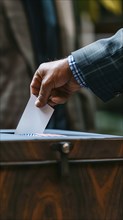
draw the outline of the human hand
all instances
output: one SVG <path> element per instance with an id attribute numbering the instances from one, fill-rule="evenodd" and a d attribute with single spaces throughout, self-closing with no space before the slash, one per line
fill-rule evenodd
<path id="1" fill-rule="evenodd" d="M 54 106 L 58 104 L 62 104 L 66 102 L 69 97 L 76 91 L 80 89 L 80 86 L 75 79 L 70 69 L 67 58 L 60 60 L 41 64 L 35 73 L 30 86 L 31 92 L 33 94 L 37 96 L 38 97 L 36 103 L 35 103 L 37 107 L 42 107 L 46 104 L 48 103 L 49 105 Z"/>

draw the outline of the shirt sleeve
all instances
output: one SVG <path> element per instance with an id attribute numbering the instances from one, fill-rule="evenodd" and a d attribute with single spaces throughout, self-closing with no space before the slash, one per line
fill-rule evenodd
<path id="1" fill-rule="evenodd" d="M 80 85 L 82 87 L 87 87 L 85 82 L 82 76 L 81 71 L 79 67 L 77 67 L 74 57 L 71 55 L 69 55 L 68 58 L 68 62 L 71 70 L 76 80 Z"/>

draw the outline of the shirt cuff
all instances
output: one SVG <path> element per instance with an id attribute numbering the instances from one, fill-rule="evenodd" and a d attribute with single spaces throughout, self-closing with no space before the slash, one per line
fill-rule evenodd
<path id="1" fill-rule="evenodd" d="M 68 59 L 69 66 L 76 80 L 80 85 L 82 87 L 87 87 L 85 82 L 83 78 L 81 70 L 77 67 L 76 63 L 73 56 L 71 54 L 70 56 L 69 54 Z"/>

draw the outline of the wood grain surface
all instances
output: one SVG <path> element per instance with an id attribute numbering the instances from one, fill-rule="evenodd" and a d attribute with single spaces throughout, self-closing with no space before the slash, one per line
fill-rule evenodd
<path id="1" fill-rule="evenodd" d="M 123 220 L 123 161 L 108 161 L 108 158 L 116 159 L 123 158 L 123 149 L 122 140 L 85 140 L 83 141 L 73 141 L 73 147 L 68 158 L 73 161 L 69 165 L 70 167 L 69 176 L 65 177 L 61 177 L 60 162 L 60 154 L 52 149 L 52 142 L 46 142 L 40 143 L 36 141 L 32 142 L 16 143 L 17 142 L 11 143 L 4 142 L 1 144 L 0 161 L 5 163 L 0 168 L 0 220 Z M 91 160 L 85 163 L 84 160 L 79 163 L 79 159 L 88 159 L 94 159 L 107 158 L 107 162 L 92 162 Z M 33 162 L 41 160 L 42 161 L 50 159 L 50 163 L 36 165 Z M 30 165 L 24 165 L 23 161 L 31 161 Z M 19 161 L 22 161 L 22 165 L 15 164 Z M 78 160 L 78 162 L 74 163 L 74 158 Z M 16 162 L 11 165 L 7 162 L 12 162 Z M 53 159 L 57 162 L 52 163 Z"/>
<path id="2" fill-rule="evenodd" d="M 0 162 L 4 162 L 23 161 L 21 162 L 28 161 L 38 161 L 51 160 L 55 160 L 59 159 L 59 155 L 57 149 L 56 151 L 56 147 L 54 149 L 54 145 L 57 146 L 57 143 L 59 146 L 59 143 L 63 142 L 63 139 L 60 140 L 56 140 L 34 141 L 3 141 L 0 144 Z M 99 158 L 97 159 L 106 158 L 123 158 L 123 139 L 106 139 L 108 140 L 103 139 L 99 139 L 93 140 L 94 139 L 82 140 L 69 140 L 68 138 L 67 142 L 65 139 L 65 142 L 71 143 L 73 147 L 72 148 L 69 154 L 69 159 L 93 159 Z"/>

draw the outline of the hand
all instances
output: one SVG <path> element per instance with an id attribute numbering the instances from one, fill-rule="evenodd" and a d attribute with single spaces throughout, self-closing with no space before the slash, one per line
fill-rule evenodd
<path id="1" fill-rule="evenodd" d="M 54 106 L 58 104 L 62 104 L 66 102 L 69 97 L 76 91 L 80 89 L 80 86 L 75 79 L 70 69 L 67 58 L 60 60 L 41 64 L 35 73 L 30 86 L 31 89 L 31 93 L 37 96 L 38 97 L 36 103 L 35 103 L 37 107 L 42 107 L 47 103 L 52 106 Z"/>

